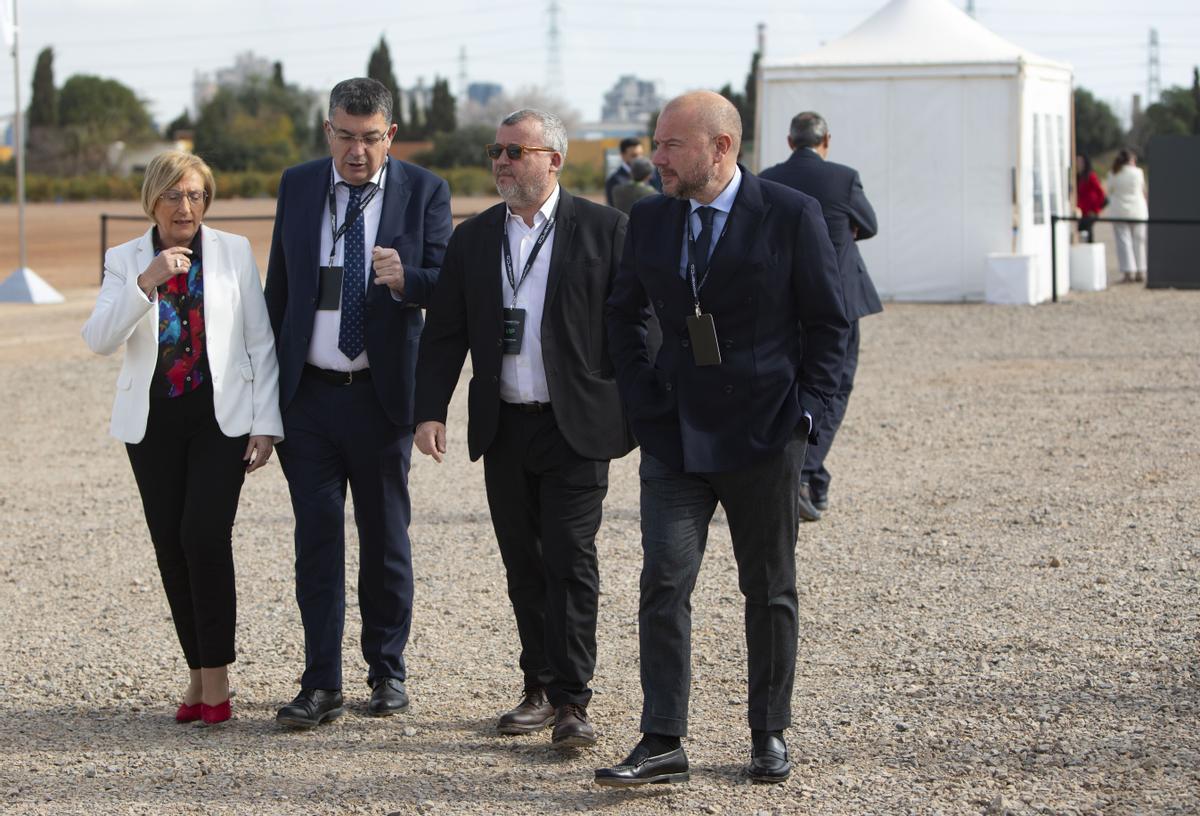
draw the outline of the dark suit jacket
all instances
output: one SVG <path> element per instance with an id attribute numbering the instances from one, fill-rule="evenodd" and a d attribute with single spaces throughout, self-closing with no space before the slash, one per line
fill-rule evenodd
<path id="1" fill-rule="evenodd" d="M 543 362 L 556 421 L 566 441 L 581 457 L 603 461 L 625 455 L 636 445 L 624 416 L 607 345 L 603 313 L 625 241 L 626 217 L 617 211 L 574 196 L 561 188 L 541 328 Z M 499 416 L 502 318 L 501 246 L 506 208 L 502 203 L 459 225 L 451 238 L 437 291 L 428 312 L 417 365 L 416 421 L 446 421 L 447 408 L 469 349 L 473 375 L 469 385 L 469 450 L 472 461 L 483 455 L 494 440 Z"/>
<path id="2" fill-rule="evenodd" d="M 820 203 L 838 259 L 847 316 L 851 321 L 882 311 L 882 304 L 856 244 L 877 234 L 877 223 L 874 211 L 866 197 L 858 172 L 850 167 L 825 160 L 809 148 L 798 148 L 789 159 L 762 172 L 759 177 L 780 183 L 816 198 Z M 857 227 L 857 237 L 851 227 Z"/>
<path id="3" fill-rule="evenodd" d="M 621 391 L 636 437 L 644 450 L 673 468 L 688 472 L 720 472 L 740 469 L 781 448 L 800 429 L 805 409 L 811 414 L 817 429 L 828 401 L 838 388 L 850 324 L 844 313 L 835 257 L 818 201 L 781 185 L 762 181 L 745 171 L 725 231 L 711 256 L 709 277 L 700 294 L 703 311 L 713 314 L 723 360 L 719 366 L 695 366 L 685 321 L 695 311 L 689 282 L 680 274 L 680 259 L 688 202 L 664 197 L 647 198 L 633 206 L 621 268 L 606 308 L 609 339 Z M 652 304 L 662 326 L 662 347 L 653 360 L 646 346 L 646 325 Z"/>
<path id="4" fill-rule="evenodd" d="M 424 321 L 419 306 L 426 306 L 432 299 L 452 225 L 447 182 L 420 167 L 388 158 L 382 212 L 375 245 L 396 248 L 405 271 L 405 297 L 398 303 L 385 285 L 368 286 L 365 341 L 374 387 L 389 418 L 398 425 L 412 424 L 414 377 L 418 341 Z M 317 303 L 319 267 L 326 261 L 320 256 L 320 230 L 329 230 L 328 197 L 332 160 L 326 157 L 287 169 L 281 178 L 265 290 L 280 367 L 280 405 L 286 409 L 297 389 L 307 355 Z"/>

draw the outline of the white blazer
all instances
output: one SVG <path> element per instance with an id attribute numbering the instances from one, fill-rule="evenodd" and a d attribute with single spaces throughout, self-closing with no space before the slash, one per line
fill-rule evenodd
<path id="1" fill-rule="evenodd" d="M 206 351 L 213 389 L 216 421 L 225 436 L 270 435 L 277 442 L 284 438 L 278 395 L 278 369 L 272 331 L 257 267 L 246 237 L 200 226 Z M 155 258 L 150 229 L 143 236 L 106 251 L 103 282 L 94 310 L 81 331 L 86 344 L 96 353 L 110 355 L 124 343 L 127 349 L 118 378 L 110 430 L 112 435 L 128 444 L 142 441 L 148 420 L 151 381 L 157 367 L 159 344 L 157 292 L 149 299 L 137 285 L 137 278 Z"/>

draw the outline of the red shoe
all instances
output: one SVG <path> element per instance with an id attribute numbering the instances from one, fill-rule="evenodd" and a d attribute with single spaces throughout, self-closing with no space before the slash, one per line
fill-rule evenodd
<path id="1" fill-rule="evenodd" d="M 179 707 L 175 716 L 177 723 L 188 723 L 197 721 L 202 719 L 202 712 L 203 704 L 199 702 L 190 705 L 183 702 Z"/>
<path id="2" fill-rule="evenodd" d="M 213 706 L 201 703 L 201 718 L 204 724 L 208 725 L 212 725 L 227 721 L 231 718 L 231 708 L 230 699 Z"/>

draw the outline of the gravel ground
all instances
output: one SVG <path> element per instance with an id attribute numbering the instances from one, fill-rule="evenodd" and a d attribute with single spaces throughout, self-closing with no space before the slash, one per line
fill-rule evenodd
<path id="1" fill-rule="evenodd" d="M 724 520 L 718 516 L 696 594 L 690 785 L 625 792 L 594 787 L 590 771 L 620 759 L 637 737 L 636 587 L 640 564 L 635 453 L 614 464 L 600 546 L 603 590 L 593 716 L 602 735 L 596 748 L 567 757 L 550 750 L 548 735 L 496 736 L 493 721 L 520 693 L 515 631 L 487 515 L 480 468 L 466 461 L 463 387 L 452 409 L 450 456 L 444 465 L 416 461 L 412 474 L 417 601 L 409 653 L 412 711 L 385 721 L 368 718 L 354 602 L 347 619 L 348 716 L 311 733 L 281 732 L 272 714 L 295 693 L 304 649 L 291 576 L 291 516 L 284 481 L 276 465 L 248 479 L 235 531 L 240 613 L 234 721 L 217 728 L 178 726 L 171 719 L 185 675 L 127 460 L 106 431 L 117 360 L 93 357 L 77 337 L 96 290 L 69 290 L 67 304 L 43 307 L 0 305 L 0 620 L 0 808 L 3 814 L 422 814 L 568 812 L 754 814 L 1200 813 L 1200 664 L 1197 621 L 1200 579 L 1200 322 L 1200 294 L 1121 286 L 1051 306 L 897 305 L 863 323 L 862 363 L 850 412 L 829 463 L 835 475 L 829 514 L 799 535 L 802 636 L 790 744 L 798 766 L 782 786 L 753 786 L 739 773 L 748 750 L 741 604 Z"/>

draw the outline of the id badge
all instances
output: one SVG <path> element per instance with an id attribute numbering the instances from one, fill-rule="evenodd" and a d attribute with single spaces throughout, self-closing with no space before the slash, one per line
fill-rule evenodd
<path id="1" fill-rule="evenodd" d="M 705 366 L 718 365 L 722 362 L 714 320 L 712 314 L 707 313 L 687 317 L 687 327 L 696 366 Z"/>
<path id="2" fill-rule="evenodd" d="M 321 266 L 319 270 L 319 287 L 317 305 L 317 310 L 339 310 L 342 286 L 343 266 Z"/>
<path id="3" fill-rule="evenodd" d="M 502 354 L 519 354 L 522 346 L 526 315 L 526 310 L 517 308 L 504 308 L 503 315 Z"/>

